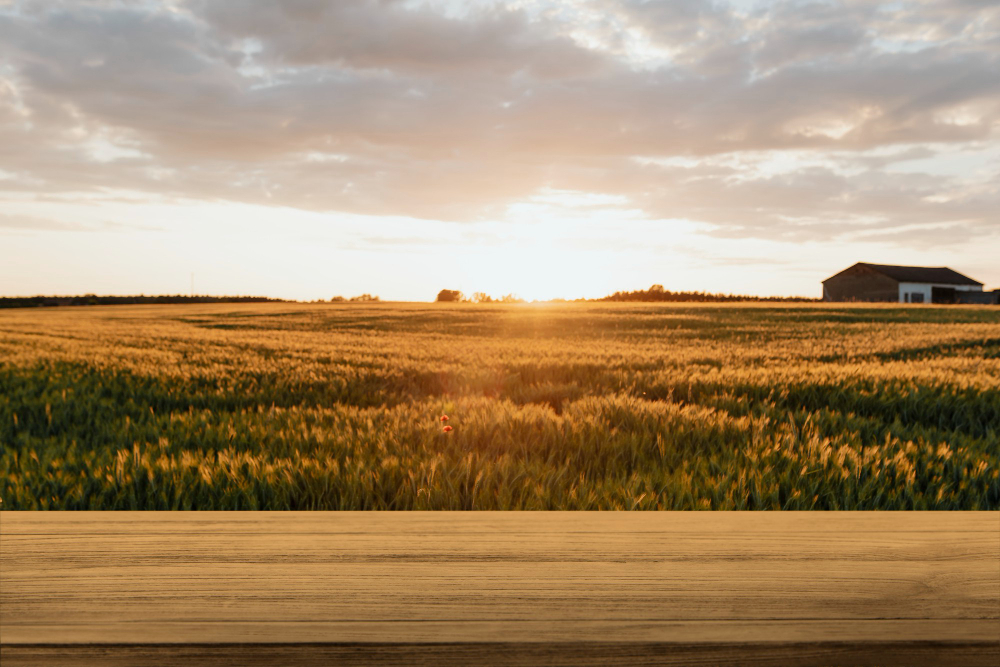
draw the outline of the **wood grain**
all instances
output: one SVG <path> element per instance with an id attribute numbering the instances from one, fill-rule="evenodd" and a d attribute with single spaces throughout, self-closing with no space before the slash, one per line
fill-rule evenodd
<path id="1" fill-rule="evenodd" d="M 0 512 L 0 655 L 5 665 L 47 664 L 393 664 L 813 664 L 1000 665 L 1000 513 L 422 513 L 278 513 Z"/>

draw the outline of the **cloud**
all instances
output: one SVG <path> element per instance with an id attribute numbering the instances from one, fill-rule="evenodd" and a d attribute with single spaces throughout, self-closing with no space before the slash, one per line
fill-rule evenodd
<path id="1" fill-rule="evenodd" d="M 292 0 L 258 4 L 198 1 L 153 3 L 18 3 L 0 13 L 0 192 L 42 195 L 130 190 L 156 197 L 235 201 L 306 209 L 459 221 L 503 218 L 509 207 L 550 189 L 594 193 L 623 200 L 622 210 L 640 209 L 650 218 L 685 218 L 710 224 L 720 236 L 784 239 L 832 238 L 857 229 L 890 230 L 921 222 L 993 231 L 1000 202 L 1000 166 L 984 176 L 896 173 L 893 163 L 935 155 L 942 160 L 970 145 L 996 145 L 1000 123 L 1000 5 L 974 2 L 766 2 L 749 11 L 721 3 L 612 0 L 590 3 L 449 4 L 384 1 L 349 3 Z M 730 158 L 743 155 L 796 156 L 800 166 L 776 175 Z"/>
<path id="2" fill-rule="evenodd" d="M 546 79 L 586 76 L 598 71 L 605 61 L 599 55 L 579 48 L 569 37 L 536 30 L 525 13 L 494 7 L 470 7 L 467 15 L 460 18 L 447 17 L 427 7 L 411 7 L 399 2 L 330 3 L 319 0 L 269 3 L 248 12 L 244 3 L 202 1 L 191 7 L 225 37 L 252 40 L 259 46 L 253 61 L 267 65 L 304 66 L 330 66 L 360 70 L 386 70 L 398 73 L 464 75 L 475 79 L 520 74 Z"/>

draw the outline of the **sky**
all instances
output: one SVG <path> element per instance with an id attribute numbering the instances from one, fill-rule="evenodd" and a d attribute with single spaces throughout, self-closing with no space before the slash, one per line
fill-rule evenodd
<path id="1" fill-rule="evenodd" d="M 995 288 L 1000 281 L 1000 0 L 723 2 L 608 0 L 421 1 L 211 0 L 37 2 L 0 0 L 0 295 L 190 293 L 263 295 L 306 300 L 371 293 L 388 300 L 431 300 L 443 288 L 535 299 L 593 297 L 658 283 L 669 289 L 767 295 L 821 295 L 820 281 L 858 261 L 951 267 Z"/>

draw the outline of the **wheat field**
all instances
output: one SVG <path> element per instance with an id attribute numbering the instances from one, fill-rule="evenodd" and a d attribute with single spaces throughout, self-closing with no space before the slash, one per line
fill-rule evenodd
<path id="1" fill-rule="evenodd" d="M 0 312 L 0 497 L 3 509 L 958 509 L 1000 509 L 1000 310 L 988 307 L 883 306 L 831 304 L 643 304 L 575 303 L 535 305 L 282 303 L 14 309 Z"/>

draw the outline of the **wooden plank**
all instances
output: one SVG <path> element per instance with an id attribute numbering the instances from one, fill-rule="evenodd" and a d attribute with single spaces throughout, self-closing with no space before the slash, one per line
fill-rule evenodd
<path id="1" fill-rule="evenodd" d="M 466 664 L 499 655 L 504 663 L 602 664 L 622 656 L 641 664 L 812 664 L 830 661 L 861 664 L 996 664 L 1000 658 L 1000 513 L 372 513 L 172 513 L 0 512 L 0 653 L 7 664 L 180 664 L 186 662 L 267 664 L 385 661 Z"/>

